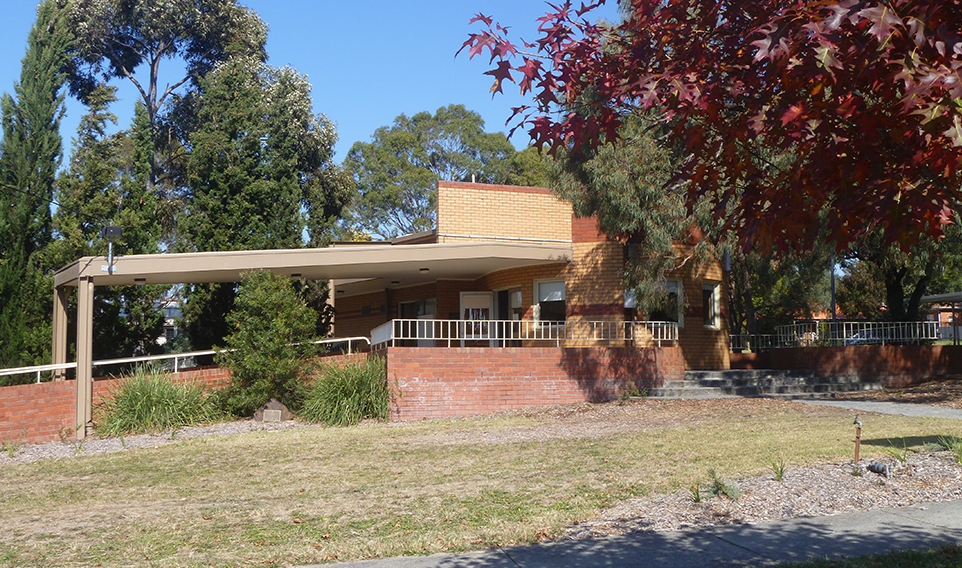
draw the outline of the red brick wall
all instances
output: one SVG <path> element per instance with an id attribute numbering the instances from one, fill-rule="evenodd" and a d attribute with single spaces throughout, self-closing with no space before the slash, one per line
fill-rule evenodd
<path id="1" fill-rule="evenodd" d="M 607 240 L 607 236 L 602 233 L 597 218 L 593 216 L 589 217 L 579 217 L 572 214 L 571 228 L 573 243 L 579 243 L 602 242 Z"/>
<path id="2" fill-rule="evenodd" d="M 385 351 L 388 379 L 393 390 L 392 420 L 472 416 L 500 410 L 589 401 L 609 400 L 619 396 L 629 380 L 640 389 L 660 386 L 666 380 L 677 380 L 684 376 L 684 360 L 679 348 L 646 349 L 628 348 L 425 348 L 391 347 Z M 0 388 L 0 440 L 25 443 L 56 441 L 62 433 L 72 437 L 76 393 L 74 380 Z M 205 368 L 174 374 L 175 382 L 189 382 L 209 388 L 222 388 L 229 379 L 229 371 L 219 368 Z M 118 387 L 122 379 L 103 379 L 94 381 L 93 395 L 95 411 L 109 392 Z M 336 365 L 369 357 L 369 352 L 327 357 L 325 362 Z"/>
<path id="3" fill-rule="evenodd" d="M 61 432 L 73 439 L 76 402 L 76 383 L 72 380 L 5 387 L 0 387 L 0 441 L 27 443 L 41 443 L 58 440 Z M 229 370 L 211 366 L 172 374 L 172 380 L 176 383 L 189 383 L 208 389 L 223 388 L 229 381 Z M 108 394 L 119 386 L 124 379 L 94 378 L 93 390 L 94 419 L 97 420 L 98 409 Z M 354 353 L 350 355 L 329 355 L 319 358 L 323 364 L 342 366 L 350 362 L 358 361 L 368 357 L 370 353 Z"/>
<path id="4" fill-rule="evenodd" d="M 639 389 L 660 386 L 664 381 L 682 379 L 684 372 L 684 360 L 678 348 L 649 349 L 621 348 L 425 348 L 391 347 L 386 350 L 388 379 L 393 393 L 391 418 L 395 420 L 473 416 L 503 410 L 588 401 L 601 401 L 616 398 L 621 394 L 627 381 L 633 381 Z"/>
<path id="5" fill-rule="evenodd" d="M 769 368 L 792 370 L 810 370 L 824 376 L 841 375 L 854 375 L 865 381 L 879 382 L 888 387 L 898 388 L 941 376 L 962 374 L 962 346 L 842 346 L 838 347 L 813 347 L 772 350 L 769 355 Z"/>
<path id="6" fill-rule="evenodd" d="M 24 443 L 37 443 L 59 440 L 61 432 L 73 439 L 73 433 L 76 405 L 76 382 L 71 380 L 4 387 L 0 388 L 0 440 Z M 173 381 L 179 383 L 193 383 L 206 388 L 221 388 L 229 377 L 227 370 L 211 367 L 172 374 Z M 112 390 L 117 388 L 124 379 L 95 379 L 93 386 L 93 402 L 95 415 L 104 397 Z"/>

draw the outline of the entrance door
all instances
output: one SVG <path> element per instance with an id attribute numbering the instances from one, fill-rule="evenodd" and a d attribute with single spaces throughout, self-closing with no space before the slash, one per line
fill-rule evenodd
<path id="1" fill-rule="evenodd" d="M 488 323 L 491 319 L 491 315 L 493 304 L 493 292 L 461 292 L 461 311 L 464 330 L 462 344 L 467 340 L 489 339 L 491 336 Z"/>

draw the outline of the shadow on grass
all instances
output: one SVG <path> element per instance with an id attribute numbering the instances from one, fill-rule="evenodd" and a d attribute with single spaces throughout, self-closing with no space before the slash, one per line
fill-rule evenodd
<path id="1" fill-rule="evenodd" d="M 939 441 L 944 438 L 952 438 L 956 434 L 948 434 L 944 436 L 929 435 L 931 436 L 914 436 L 902 437 L 882 438 L 862 439 L 861 444 L 869 446 L 884 447 L 884 448 L 893 447 L 901 450 L 904 446 L 909 448 L 927 445 L 941 445 Z"/>

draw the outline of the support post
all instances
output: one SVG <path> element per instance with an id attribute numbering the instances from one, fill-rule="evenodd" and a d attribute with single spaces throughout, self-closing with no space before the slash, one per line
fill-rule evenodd
<path id="1" fill-rule="evenodd" d="M 51 364 L 63 364 L 67 362 L 67 310 L 69 293 L 69 289 L 65 287 L 59 287 L 54 290 L 53 305 L 52 359 Z M 52 376 L 54 381 L 61 381 L 65 379 L 66 373 L 65 369 L 53 370 Z"/>
<path id="2" fill-rule="evenodd" d="M 76 439 L 84 439 L 88 434 L 88 429 L 92 427 L 92 329 L 94 286 L 93 279 L 89 277 L 80 277 L 78 287 L 77 347 L 76 398 Z"/>

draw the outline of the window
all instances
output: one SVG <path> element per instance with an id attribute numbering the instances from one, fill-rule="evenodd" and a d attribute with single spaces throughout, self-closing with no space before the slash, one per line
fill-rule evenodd
<path id="1" fill-rule="evenodd" d="M 407 302 L 399 302 L 398 307 L 398 314 L 401 319 L 433 319 L 436 312 L 436 298 L 429 298 L 431 299 L 418 300 Z"/>
<path id="2" fill-rule="evenodd" d="M 683 299 L 682 286 L 680 281 L 676 280 L 667 280 L 664 285 L 666 293 L 666 297 L 662 306 L 652 311 L 649 315 L 649 321 L 657 321 L 676 322 L 680 328 L 684 326 Z"/>
<path id="3" fill-rule="evenodd" d="M 705 326 L 716 329 L 720 328 L 720 287 L 718 283 L 703 283 L 702 298 L 703 322 Z"/>
<path id="4" fill-rule="evenodd" d="M 561 281 L 552 281 L 536 282 L 535 289 L 537 301 L 535 319 L 547 322 L 561 322 L 565 321 L 565 284 L 563 280 Z"/>

